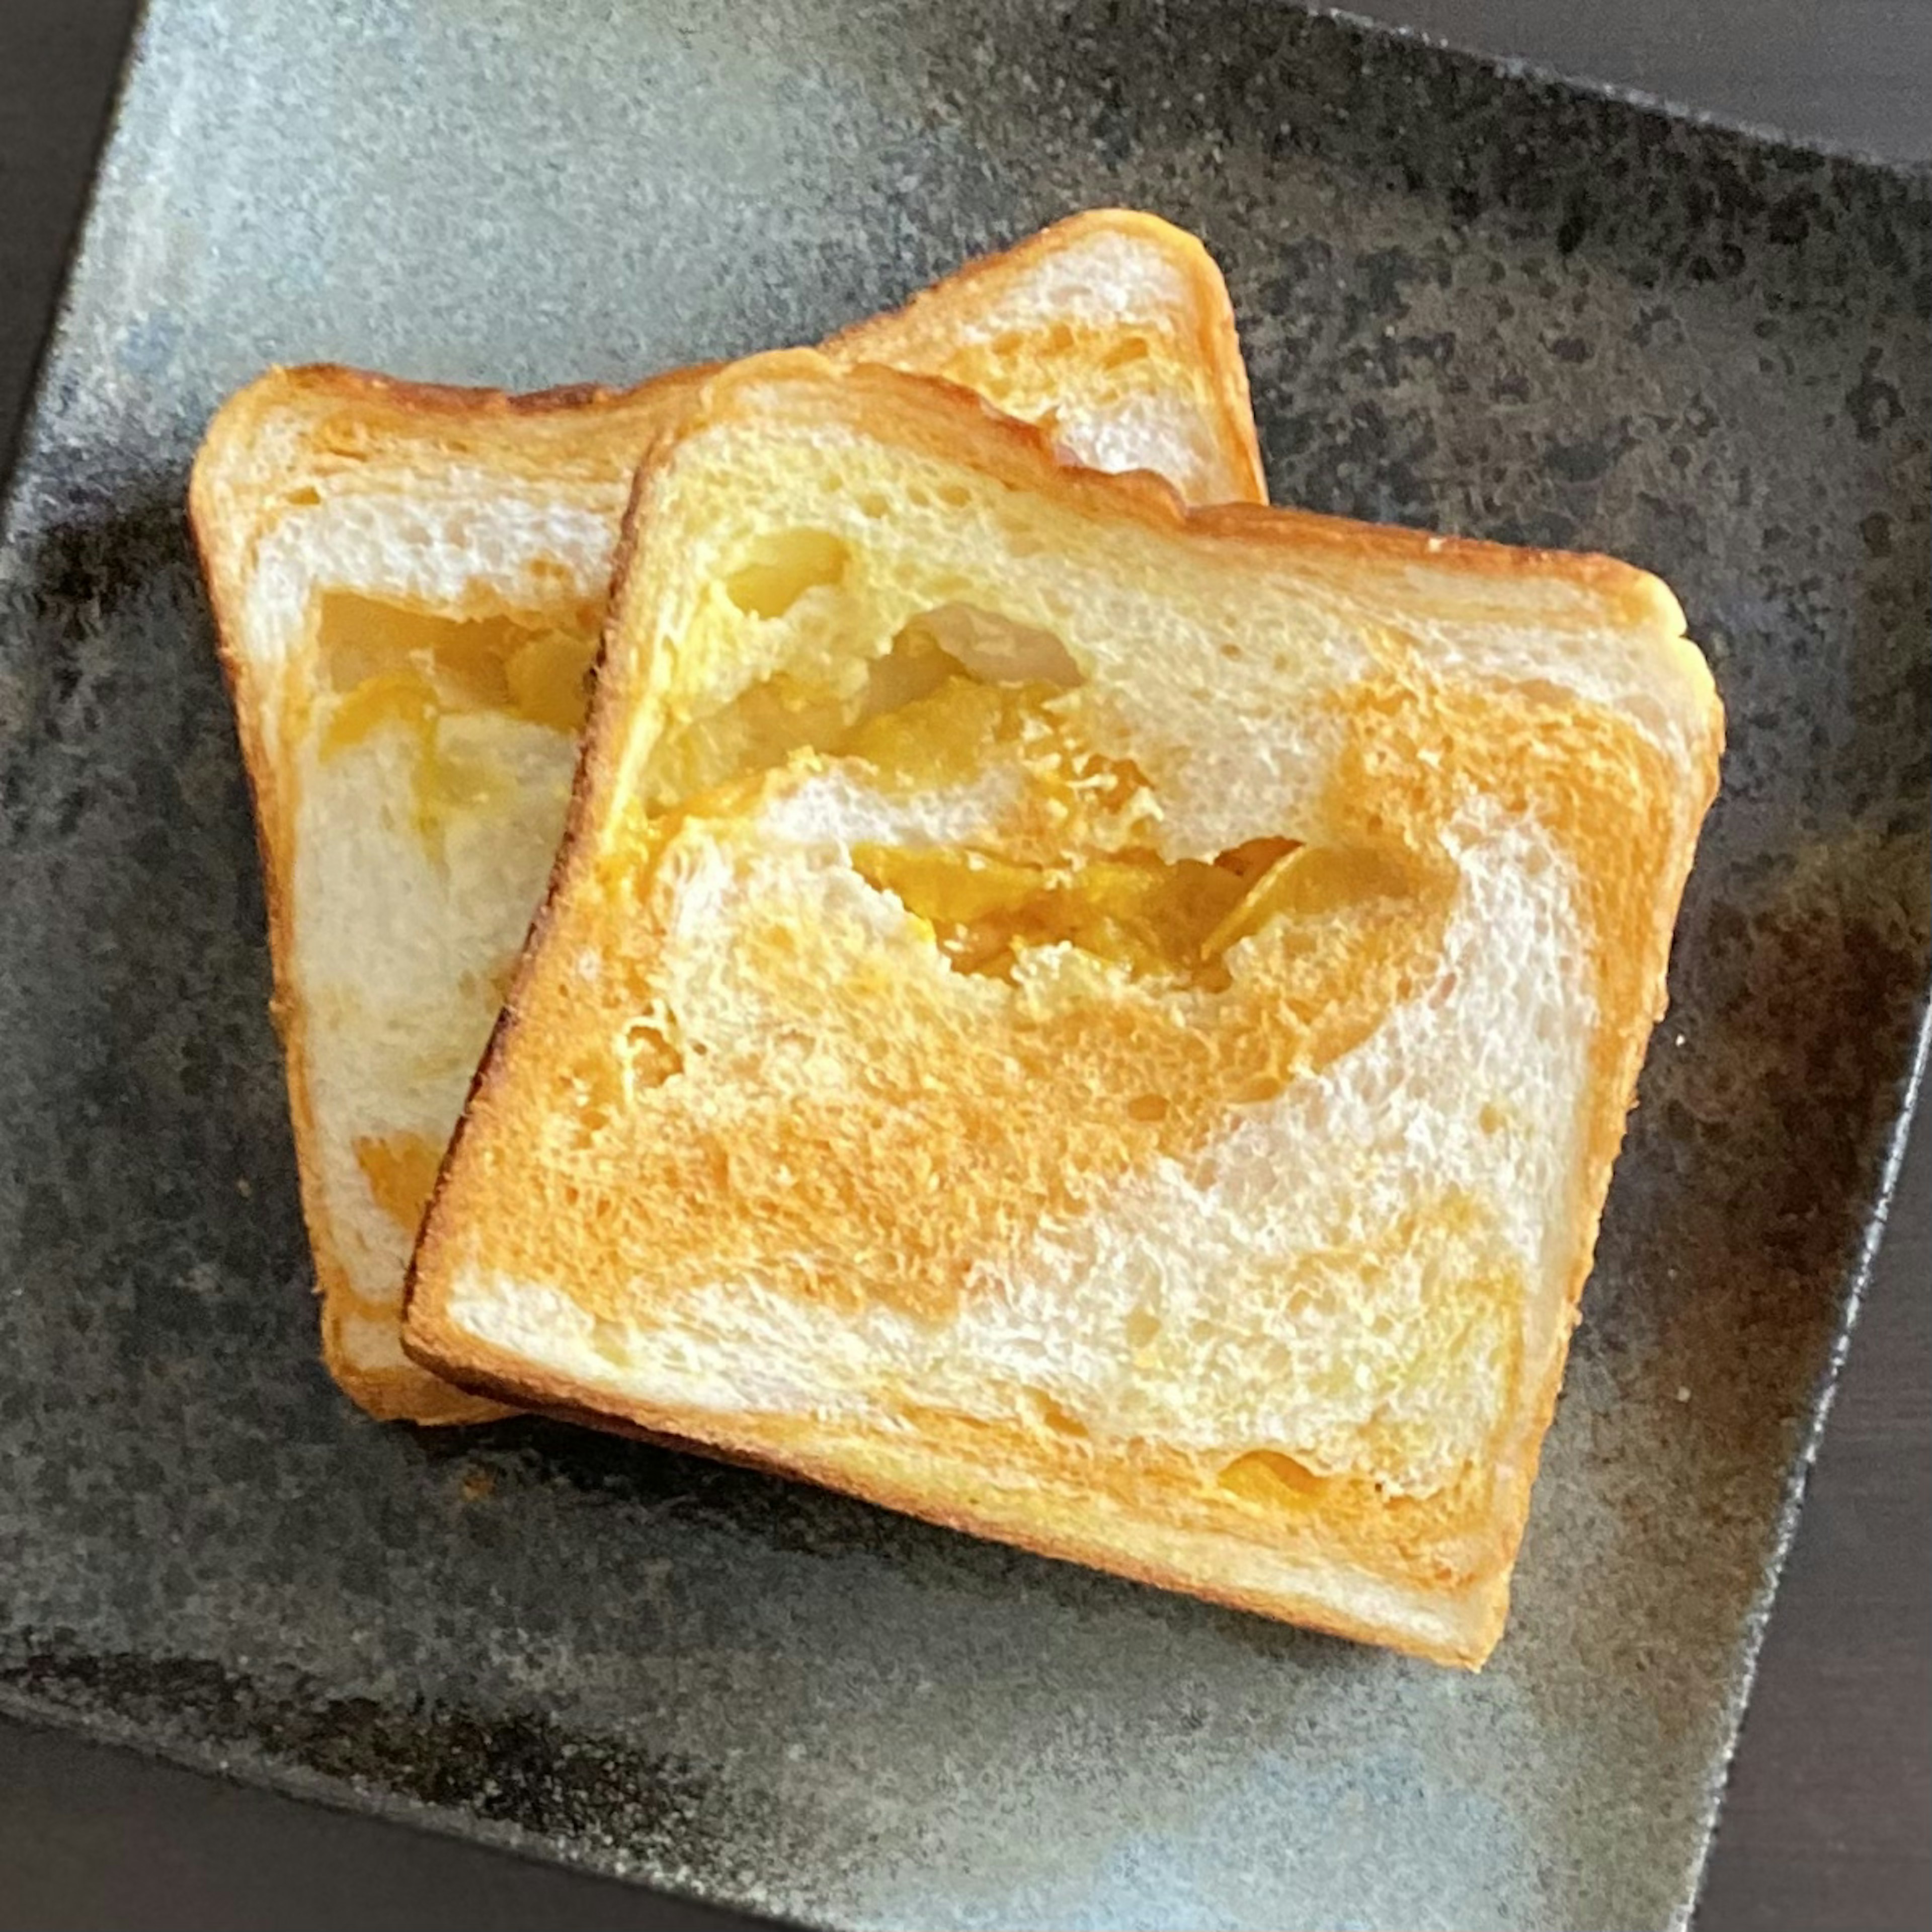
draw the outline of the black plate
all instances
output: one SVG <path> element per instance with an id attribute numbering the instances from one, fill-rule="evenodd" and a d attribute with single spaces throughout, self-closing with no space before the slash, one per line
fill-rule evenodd
<path id="1" fill-rule="evenodd" d="M 1922 180 L 1711 130 L 1271 5 L 896 8 L 826 0 L 729 10 L 158 0 L 146 26 L 8 509 L 0 562 L 0 1674 L 10 1705 L 302 1790 L 770 1909 L 848 1923 L 1670 1924 L 1686 1912 L 1810 1436 L 1872 1239 L 1923 1014 L 1928 957 L 1932 248 Z M 1672 1012 L 1654 1042 L 1525 1551 L 1514 1628 L 1489 1672 L 1469 1680 L 974 1543 L 796 1486 L 530 1423 L 456 1437 L 376 1429 L 334 1398 L 316 1366 L 245 796 L 179 508 L 187 460 L 214 401 L 267 361 L 328 356 L 452 380 L 604 379 L 822 333 L 1071 207 L 1138 202 L 1198 229 L 1227 267 L 1250 353 L 1277 498 L 1489 536 L 1613 550 L 1672 580 L 1724 686 L 1733 745 L 1680 932 Z"/>

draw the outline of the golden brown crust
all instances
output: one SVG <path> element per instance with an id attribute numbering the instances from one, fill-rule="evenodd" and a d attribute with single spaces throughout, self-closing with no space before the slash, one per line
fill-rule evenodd
<path id="1" fill-rule="evenodd" d="M 1603 554 L 1533 549 L 1260 503 L 1189 504 L 1163 479 L 1143 470 L 1116 475 L 1062 465 L 1040 429 L 1000 413 L 969 389 L 893 368 L 870 364 L 837 370 L 820 351 L 801 348 L 749 358 L 721 370 L 704 388 L 701 401 L 666 429 L 667 449 L 738 414 L 820 411 L 850 429 L 946 460 L 963 460 L 1017 489 L 1043 488 L 1097 517 L 1130 519 L 1156 532 L 1226 542 L 1230 562 L 1265 568 L 1276 558 L 1328 562 L 1340 572 L 1389 564 L 1431 567 L 1442 572 L 1443 594 L 1454 593 L 1458 580 L 1512 586 L 1539 583 L 1580 592 L 1576 619 L 1659 630 L 1681 640 L 1683 615 L 1670 590 L 1648 572 Z M 1555 605 L 1539 616 L 1561 623 L 1564 612 Z M 842 379 L 835 386 L 820 380 L 836 371 Z M 1701 671 L 1695 646 L 1684 646 Z"/>
<path id="2" fill-rule="evenodd" d="M 1142 476 L 1105 478 L 1056 465 L 1045 436 L 994 414 L 957 388 L 869 367 L 838 374 L 812 352 L 789 352 L 722 371 L 682 419 L 665 429 L 640 473 L 623 553 L 628 566 L 655 486 L 688 440 L 741 419 L 764 429 L 793 411 L 817 434 L 835 428 L 935 458 L 1092 514 L 1213 548 L 1217 566 L 1264 572 L 1287 560 L 1301 573 L 1396 565 L 1427 568 L 1436 604 L 1480 619 L 1496 595 L 1546 585 L 1535 621 L 1554 630 L 1614 628 L 1641 638 L 1682 718 L 1690 769 L 1682 772 L 1629 721 L 1605 718 L 1612 736 L 1559 831 L 1585 853 L 1584 877 L 1620 869 L 1585 849 L 1654 802 L 1670 832 L 1651 866 L 1632 872 L 1623 902 L 1596 909 L 1597 980 L 1616 1016 L 1598 1064 L 1588 1132 L 1594 1150 L 1579 1186 L 1576 1252 L 1563 1286 L 1564 1332 L 1588 1269 L 1601 1192 L 1661 988 L 1670 929 L 1702 812 L 1714 789 L 1722 724 L 1700 658 L 1682 639 L 1676 601 L 1654 579 L 1612 560 L 1505 549 L 1289 512 L 1186 512 L 1172 491 Z M 1444 1613 L 1445 1635 L 1429 1638 L 1396 1620 L 1360 1616 L 1294 1591 L 1251 1591 L 1099 1540 L 1046 1506 L 1031 1520 L 1007 1498 L 994 1514 L 958 1492 L 936 1448 L 914 1473 L 882 1467 L 880 1443 L 828 1448 L 823 1419 L 806 1429 L 762 1417 L 675 1411 L 600 1394 L 597 1414 L 585 1410 L 584 1390 L 454 1325 L 439 1297 L 468 1203 L 454 1186 L 476 1118 L 497 1100 L 514 1038 L 523 1029 L 537 966 L 570 901 L 575 879 L 597 865 L 592 832 L 615 782 L 633 691 L 626 676 L 601 682 L 560 863 L 492 1048 L 479 1071 L 413 1268 L 404 1346 L 445 1375 L 534 1405 L 659 1436 L 700 1430 L 707 1444 L 958 1526 L 1460 1664 L 1478 1664 L 1499 1632 L 1540 1446 L 1561 1380 L 1561 1349 L 1517 1406 L 1511 1441 L 1499 1447 L 1498 1485 L 1465 1529 L 1463 1562 L 1431 1592 L 1429 1550 L 1384 1530 L 1384 1583 L 1406 1568 L 1418 1601 Z M 1479 717 L 1458 722 L 1451 706 L 1413 772 L 1444 773 L 1500 742 L 1535 745 L 1533 716 L 1504 730 Z M 617 650 L 626 632 L 633 573 L 622 566 L 605 648 Z M 1420 647 L 1390 644 L 1408 680 L 1396 697 L 1432 686 Z M 1533 782 L 1534 755 L 1489 782 L 1504 789 Z M 1036 1448 L 1001 1440 L 1002 1467 L 1024 1469 Z M 564 1278 L 508 1268 L 514 1279 Z"/>
<path id="3" fill-rule="evenodd" d="M 322 1192 L 320 1138 L 309 1083 L 306 1004 L 293 978 L 295 948 L 290 892 L 293 846 L 293 763 L 270 740 L 262 721 L 272 711 L 256 688 L 255 669 L 242 643 L 243 598 L 261 525 L 241 506 L 261 507 L 230 480 L 250 469 L 245 454 L 263 423 L 282 417 L 297 398 L 325 400 L 333 408 L 367 409 L 376 404 L 448 410 L 467 396 L 488 416 L 506 396 L 395 382 L 380 375 L 322 366 L 269 372 L 223 406 L 204 441 L 190 478 L 190 521 L 214 617 L 217 650 L 242 742 L 269 928 L 273 1016 L 284 1054 L 299 1187 L 315 1264 L 324 1363 L 338 1387 L 376 1419 L 434 1424 L 487 1421 L 512 1412 L 409 1363 L 388 1370 L 367 1368 L 349 1353 L 343 1332 L 355 1312 L 369 1313 L 352 1290 Z"/>
<path id="4" fill-rule="evenodd" d="M 1162 256 L 1178 272 L 1190 291 L 1184 310 L 1191 324 L 1190 359 L 1210 398 L 1217 422 L 1219 453 L 1228 467 L 1222 488 L 1214 494 L 1229 502 L 1266 502 L 1267 489 L 1245 362 L 1227 287 L 1216 262 L 1196 237 L 1150 214 L 1110 208 L 1083 212 L 1064 218 L 1006 250 L 966 266 L 946 281 L 916 296 L 901 310 L 852 326 L 826 339 L 822 351 L 844 364 L 871 362 L 946 374 L 945 358 L 962 301 L 988 310 L 1043 261 L 1102 234 L 1129 236 Z"/>
<path id="5" fill-rule="evenodd" d="M 1508 1572 L 1476 1585 L 1453 1604 L 1418 1592 L 1417 1604 L 1437 1616 L 1438 1632 L 1425 1636 L 1411 1623 L 1348 1612 L 1333 1599 L 1292 1588 L 1247 1588 L 1209 1580 L 1180 1562 L 1133 1557 L 1060 1521 L 1016 1529 L 1010 1516 L 976 1510 L 964 1490 L 952 1502 L 937 1500 L 930 1464 L 916 1478 L 854 1474 L 853 1464 L 800 1430 L 782 1440 L 765 1441 L 744 1430 L 745 1418 L 725 1418 L 704 1436 L 680 1432 L 674 1418 L 630 1406 L 595 1408 L 584 1402 L 580 1388 L 430 1317 L 412 1323 L 406 1345 L 452 1382 L 515 1409 L 788 1479 L 802 1478 L 952 1531 L 999 1541 L 1046 1558 L 1101 1570 L 1134 1582 L 1474 1672 L 1482 1668 L 1508 1619 Z"/>
<path id="6" fill-rule="evenodd" d="M 394 1316 L 354 1297 L 322 1194 L 320 1136 L 308 1087 L 305 1002 L 292 976 L 295 944 L 288 892 L 293 850 L 294 764 L 263 725 L 272 709 L 243 644 L 244 600 L 260 542 L 288 510 L 290 494 L 323 482 L 337 490 L 354 487 L 358 472 L 421 464 L 433 470 L 458 455 L 553 485 L 625 489 L 652 437 L 682 414 L 720 364 L 673 371 L 627 388 L 580 382 L 526 393 L 412 381 L 334 364 L 272 370 L 228 399 L 211 422 L 190 480 L 190 518 L 214 612 L 218 648 L 243 747 L 268 908 L 277 1019 L 287 1065 L 298 1169 L 322 1299 L 324 1356 L 338 1383 L 372 1415 L 429 1424 L 485 1420 L 506 1412 L 450 1387 L 415 1365 L 378 1370 L 359 1366 L 348 1352 L 344 1333 L 352 1318 Z M 1004 254 L 969 265 L 916 298 L 910 310 L 859 322 L 833 339 L 836 356 L 918 358 L 942 350 L 967 319 L 1058 250 L 1105 228 L 1130 233 L 1184 266 L 1198 322 L 1202 378 L 1216 400 L 1222 455 L 1236 494 L 1264 494 L 1246 380 L 1224 285 L 1200 244 L 1154 218 L 1104 210 L 1071 218 Z"/>

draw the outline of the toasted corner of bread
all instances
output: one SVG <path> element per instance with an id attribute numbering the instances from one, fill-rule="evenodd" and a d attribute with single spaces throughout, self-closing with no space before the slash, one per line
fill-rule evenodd
<path id="1" fill-rule="evenodd" d="M 1004 412 L 1043 428 L 1062 459 L 1100 470 L 1147 470 L 1160 473 L 1190 502 L 1265 502 L 1265 480 L 1234 312 L 1220 269 L 1198 238 L 1150 213 L 1109 208 L 1072 214 L 1007 250 L 973 263 L 896 311 L 834 335 L 824 347 L 838 362 L 873 362 L 944 379 L 992 398 Z M 1106 409 L 1068 405 L 1084 394 L 1106 398 Z"/>
<path id="2" fill-rule="evenodd" d="M 947 1524 L 1455 1664 L 1479 1664 L 1501 1630 L 1516 1546 L 1722 737 L 1714 692 L 1668 591 L 1628 566 L 1252 508 L 1190 511 L 1153 480 L 1067 470 L 1045 439 L 940 382 L 796 351 L 722 371 L 641 470 L 562 854 L 416 1252 L 404 1346 L 437 1372 L 518 1400 L 704 1444 Z"/>
<path id="3" fill-rule="evenodd" d="M 412 1360 L 400 1351 L 394 1310 L 364 1309 L 345 1294 L 323 1302 L 321 1325 L 322 1361 L 336 1385 L 372 1418 L 382 1422 L 406 1421 L 421 1426 L 476 1424 L 502 1418 L 517 1412 L 506 1405 L 451 1383 Z"/>

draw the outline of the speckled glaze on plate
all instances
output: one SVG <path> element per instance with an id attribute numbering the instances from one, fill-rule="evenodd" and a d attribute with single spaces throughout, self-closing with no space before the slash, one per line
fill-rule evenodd
<path id="1" fill-rule="evenodd" d="M 774 1912 L 842 1924 L 1637 1928 L 1685 1918 L 1808 1445 L 1876 1224 L 1919 1032 L 1927 967 L 1931 226 L 1923 180 L 1693 124 L 1276 5 L 774 4 L 154 0 L 136 52 L 0 541 L 0 1696 L 12 1707 L 301 1790 Z M 1466 1678 L 984 1545 L 797 1486 L 543 1424 L 431 1436 L 366 1423 L 318 1369 L 246 799 L 181 510 L 187 461 L 216 400 L 270 360 L 341 359 L 457 382 L 611 379 L 824 333 L 1068 209 L 1103 202 L 1144 205 L 1199 230 L 1228 270 L 1278 499 L 1454 531 L 1617 551 L 1672 581 L 1724 688 L 1733 746 L 1679 932 L 1672 1011 L 1652 1052 L 1523 1555 L 1513 1628 L 1487 1672 Z"/>

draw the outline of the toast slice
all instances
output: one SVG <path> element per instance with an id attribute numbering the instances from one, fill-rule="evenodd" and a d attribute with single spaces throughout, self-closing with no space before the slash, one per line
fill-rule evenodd
<path id="1" fill-rule="evenodd" d="M 403 1277 L 419 1215 L 548 872 L 564 818 L 592 656 L 620 519 L 641 451 L 698 390 L 702 372 L 674 374 L 624 393 L 576 388 L 528 397 L 411 385 L 334 368 L 272 371 L 218 413 L 196 464 L 190 498 L 255 800 L 304 1203 L 323 1303 L 325 1356 L 338 1383 L 372 1414 L 427 1423 L 481 1420 L 500 1410 L 438 1382 L 404 1358 L 398 1339 Z M 952 377 L 1047 426 L 1068 455 L 1102 466 L 1156 469 L 1190 497 L 1259 500 L 1264 492 L 1243 364 L 1223 283 L 1199 243 L 1152 216 L 1107 210 L 1076 217 L 947 279 L 910 305 L 837 338 L 835 358 L 897 362 Z"/>
<path id="2" fill-rule="evenodd" d="M 255 799 L 303 1200 L 321 1292 L 325 1355 L 337 1382 L 374 1415 L 433 1423 L 481 1420 L 501 1410 L 431 1378 L 399 1351 L 402 1280 L 419 1215 L 557 846 L 617 529 L 641 449 L 694 395 L 702 373 L 676 373 L 627 392 L 571 388 L 533 397 L 425 386 L 327 367 L 272 372 L 225 404 L 200 452 L 189 497 Z M 1070 218 L 834 340 L 834 358 L 902 362 L 956 380 L 1046 427 L 1072 459 L 1160 471 L 1191 499 L 1261 500 L 1264 488 L 1228 290 L 1200 243 L 1153 216 L 1103 210 Z"/>
<path id="3" fill-rule="evenodd" d="M 744 363 L 715 378 L 641 469 L 564 850 L 429 1212 L 413 1268 L 405 1346 L 439 1372 L 512 1400 L 688 1440 L 960 1528 L 1448 1662 L 1475 1666 L 1492 1646 L 1613 1160 L 1664 982 L 1675 912 L 1717 775 L 1722 719 L 1709 675 L 1664 585 L 1609 559 L 1522 551 L 1250 506 L 1189 512 L 1154 481 L 1060 468 L 1042 436 L 920 379 L 795 352 Z"/>

